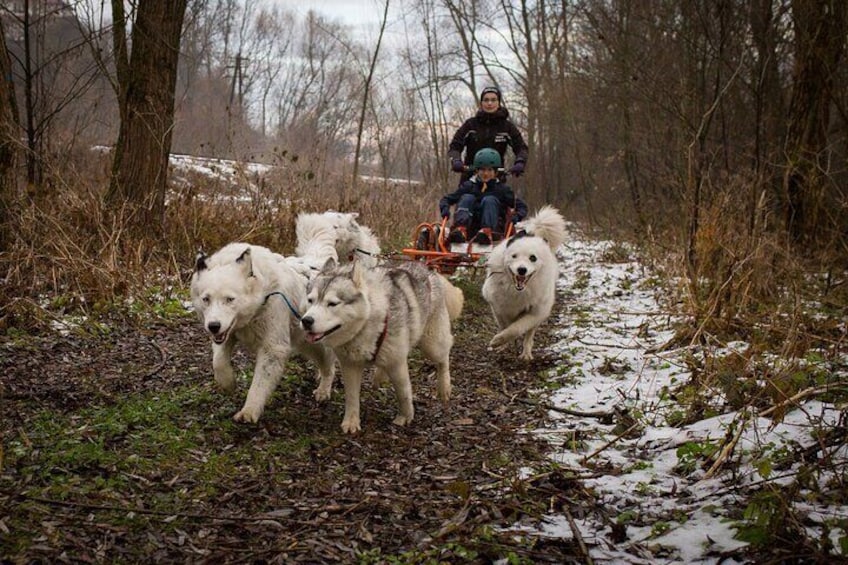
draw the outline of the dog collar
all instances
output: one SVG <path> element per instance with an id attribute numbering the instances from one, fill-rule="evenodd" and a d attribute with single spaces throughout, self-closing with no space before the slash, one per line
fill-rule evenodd
<path id="1" fill-rule="evenodd" d="M 384 326 L 382 332 L 378 338 L 374 352 L 369 362 L 374 362 L 384 341 L 387 334 L 388 326 L 388 321 L 389 317 L 388 311 L 384 320 Z"/>

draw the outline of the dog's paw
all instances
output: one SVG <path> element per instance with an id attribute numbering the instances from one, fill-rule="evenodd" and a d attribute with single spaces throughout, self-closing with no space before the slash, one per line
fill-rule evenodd
<path id="1" fill-rule="evenodd" d="M 400 414 L 394 418 L 393 423 L 395 425 L 403 427 L 412 422 L 414 416 L 405 416 Z"/>
<path id="2" fill-rule="evenodd" d="M 444 385 L 438 382 L 437 387 L 437 398 L 441 401 L 445 403 L 449 401 L 452 393 L 452 388 L 450 384 Z"/>
<path id="3" fill-rule="evenodd" d="M 532 361 L 534 358 L 532 354 L 532 351 L 528 349 L 524 349 L 526 350 L 523 350 L 519 357 L 521 360 L 526 361 Z"/>
<path id="4" fill-rule="evenodd" d="M 330 399 L 332 392 L 332 385 L 327 385 L 321 384 L 314 390 L 313 395 L 316 401 L 325 401 Z"/>
<path id="5" fill-rule="evenodd" d="M 356 418 L 350 417 L 346 417 L 343 421 L 341 425 L 342 430 L 344 433 L 353 434 L 357 433 L 361 431 L 360 419 L 357 416 Z"/>
<path id="6" fill-rule="evenodd" d="M 502 333 L 498 333 L 493 337 L 489 343 L 489 347 L 494 348 L 499 348 L 507 344 L 510 340 Z"/>
<path id="7" fill-rule="evenodd" d="M 235 422 L 253 423 L 257 423 L 262 415 L 262 410 L 251 407 L 245 406 L 239 412 L 235 414 L 233 418 Z"/>

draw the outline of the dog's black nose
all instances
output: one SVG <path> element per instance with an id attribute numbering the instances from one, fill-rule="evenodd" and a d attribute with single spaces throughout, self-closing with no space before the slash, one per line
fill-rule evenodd
<path id="1" fill-rule="evenodd" d="M 220 331 L 221 327 L 221 323 L 216 321 L 217 322 L 211 322 L 207 325 L 208 329 L 213 335 L 218 333 Z"/>
<path id="2" fill-rule="evenodd" d="M 301 319 L 301 324 L 304 329 L 307 330 L 311 329 L 311 328 L 314 323 L 314 319 L 310 316 L 306 316 Z"/>
<path id="3" fill-rule="evenodd" d="M 527 269 L 524 267 L 519 267 L 517 270 L 518 275 L 523 276 L 525 276 L 527 272 Z"/>

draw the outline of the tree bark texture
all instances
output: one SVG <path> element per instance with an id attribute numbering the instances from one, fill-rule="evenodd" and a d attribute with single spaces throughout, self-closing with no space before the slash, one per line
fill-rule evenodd
<path id="1" fill-rule="evenodd" d="M 792 0 L 792 12 L 795 34 L 795 59 L 792 94 L 789 106 L 786 138 L 784 146 L 787 161 L 784 181 L 786 229 L 791 240 L 797 243 L 807 239 L 815 239 L 825 223 L 821 221 L 827 207 L 826 192 L 828 130 L 831 103 L 837 66 L 844 52 L 845 38 L 848 31 L 848 4 L 842 0 L 811 2 L 804 0 Z"/>
<path id="2" fill-rule="evenodd" d="M 12 209 L 17 196 L 17 187 L 15 167 L 16 149 L 20 132 L 15 94 L 12 79 L 11 62 L 6 47 L 6 40 L 2 22 L 0 20 L 0 252 L 7 250 L 10 244 Z"/>
<path id="3" fill-rule="evenodd" d="M 111 209 L 127 215 L 132 229 L 161 233 L 164 223 L 164 206 L 169 156 L 174 122 L 174 102 L 181 33 L 187 0 L 142 0 L 138 3 L 136 20 L 132 28 L 132 45 L 128 72 L 119 72 L 119 90 L 122 120 L 115 149 L 111 182 L 106 201 Z"/>

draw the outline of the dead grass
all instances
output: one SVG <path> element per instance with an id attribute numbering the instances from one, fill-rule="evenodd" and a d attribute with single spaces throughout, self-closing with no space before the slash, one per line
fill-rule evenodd
<path id="1" fill-rule="evenodd" d="M 838 402 L 845 402 L 844 354 L 848 347 L 844 321 L 848 308 L 845 261 L 835 246 L 815 253 L 792 246 L 778 235 L 780 231 L 765 199 L 761 199 L 753 213 L 745 201 L 750 189 L 738 183 L 729 183 L 705 205 L 694 246 L 695 261 L 687 265 L 686 246 L 680 231 L 656 235 L 657 244 L 642 246 L 641 251 L 675 289 L 668 296 L 677 303 L 668 307 L 681 313 L 684 319 L 667 348 L 694 347 L 701 355 L 688 361 L 693 378 L 674 392 L 691 407 L 680 421 L 691 422 L 729 409 L 760 413 L 767 410 L 777 423 L 788 408 L 810 394 Z"/>
<path id="2" fill-rule="evenodd" d="M 332 210 L 359 212 L 361 222 L 373 229 L 383 243 L 384 251 L 394 251 L 409 243 L 415 225 L 436 216 L 436 202 L 442 191 L 411 184 L 380 183 L 361 185 L 355 194 L 344 178 L 330 178 L 319 181 L 309 170 L 292 165 L 277 169 L 261 179 L 241 168 L 227 179 L 217 180 L 197 174 L 178 174 L 169 191 L 164 237 L 156 239 L 133 235 L 103 207 L 102 198 L 109 183 L 103 158 L 93 155 L 90 162 L 53 172 L 52 194 L 43 194 L 19 201 L 13 242 L 8 252 L 0 255 L 0 265 L 6 274 L 3 296 L 0 300 L 0 332 L 12 328 L 34 331 L 49 317 L 45 312 L 93 314 L 153 288 L 177 290 L 189 277 L 197 250 L 211 252 L 232 241 L 244 241 L 266 246 L 284 254 L 293 253 L 295 245 L 294 223 L 298 213 Z"/>

